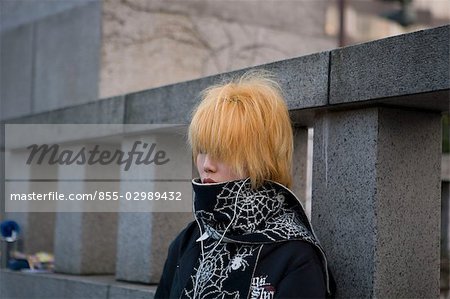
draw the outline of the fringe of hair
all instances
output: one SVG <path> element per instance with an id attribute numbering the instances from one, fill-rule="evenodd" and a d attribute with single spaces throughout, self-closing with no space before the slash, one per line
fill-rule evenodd
<path id="1" fill-rule="evenodd" d="M 227 164 L 237 173 L 242 176 L 246 175 L 250 177 L 253 189 L 261 186 L 264 180 L 269 179 L 280 183 L 289 188 L 292 183 L 292 176 L 291 171 L 293 148 L 293 136 L 292 125 L 280 85 L 275 81 L 275 77 L 271 72 L 261 69 L 253 69 L 245 72 L 242 76 L 233 78 L 227 82 L 220 83 L 209 86 L 200 93 L 201 100 L 192 113 L 192 120 L 189 127 L 188 140 L 191 145 L 194 161 L 199 153 L 208 153 L 211 157 Z"/>

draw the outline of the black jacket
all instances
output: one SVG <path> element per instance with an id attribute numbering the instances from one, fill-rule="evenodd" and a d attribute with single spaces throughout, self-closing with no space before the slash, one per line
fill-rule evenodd
<path id="1" fill-rule="evenodd" d="M 232 181 L 210 185 L 201 185 L 198 180 L 194 180 L 193 185 L 195 193 L 194 208 L 195 221 L 189 223 L 171 243 L 155 298 L 322 298 L 334 296 L 335 284 L 327 264 L 325 255 L 312 230 L 301 205 L 292 193 L 287 188 L 273 182 L 254 192 L 244 180 Z M 251 217 L 261 211 L 267 216 L 261 221 Z M 254 204 L 256 197 L 262 194 L 263 205 Z M 244 200 L 250 198 L 253 204 L 247 207 Z M 287 223 L 280 227 L 270 223 Z M 293 216 L 295 221 L 286 221 Z M 233 225 L 229 224 L 232 218 Z"/>

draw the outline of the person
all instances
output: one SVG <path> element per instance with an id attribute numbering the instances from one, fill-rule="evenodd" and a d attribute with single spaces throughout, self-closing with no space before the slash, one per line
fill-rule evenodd
<path id="1" fill-rule="evenodd" d="M 328 265 L 326 256 L 298 199 L 290 189 L 292 181 L 293 132 L 288 110 L 279 84 L 272 73 L 263 69 L 249 70 L 239 77 L 210 86 L 201 92 L 201 101 L 194 109 L 188 131 L 188 139 L 199 174 L 191 183 L 195 194 L 192 207 L 195 220 L 189 223 L 170 244 L 162 275 L 154 298 L 318 298 L 333 297 L 335 293 L 335 283 Z"/>

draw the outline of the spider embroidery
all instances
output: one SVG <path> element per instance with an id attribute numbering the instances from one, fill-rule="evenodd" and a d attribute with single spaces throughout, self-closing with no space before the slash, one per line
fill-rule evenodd
<path id="1" fill-rule="evenodd" d="M 236 270 L 242 267 L 242 271 L 245 271 L 246 267 L 250 266 L 249 265 L 248 261 L 243 258 L 245 258 L 252 255 L 254 249 L 242 247 L 230 261 L 229 264 L 229 268 L 231 268 L 231 270 Z M 239 251 L 244 251 L 240 253 L 239 252 Z"/>
<path id="2" fill-rule="evenodd" d="M 242 258 L 244 257 L 240 256 L 235 256 L 231 261 L 230 266 L 232 270 L 236 270 L 243 266 L 244 266 L 244 270 L 243 268 L 244 271 L 246 266 L 247 267 L 249 265 L 247 261 Z"/>

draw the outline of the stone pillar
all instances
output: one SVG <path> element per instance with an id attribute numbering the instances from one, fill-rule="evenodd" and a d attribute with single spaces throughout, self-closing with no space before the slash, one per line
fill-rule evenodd
<path id="1" fill-rule="evenodd" d="M 400 297 L 439 298 L 439 259 L 440 201 L 441 117 L 439 113 L 403 110 L 383 107 L 330 112 L 317 115 L 314 128 L 314 143 L 312 217 L 313 226 L 328 255 L 331 269 L 336 277 L 339 298 L 360 297 L 395 298 Z"/>
<path id="2" fill-rule="evenodd" d="M 22 150 L 11 150 L 5 149 L 5 195 L 21 191 L 25 193 L 29 191 L 30 177 L 31 172 L 29 167 L 16 167 L 19 165 L 23 165 L 23 161 L 26 161 L 27 153 Z M 26 245 L 28 237 L 28 215 L 29 217 L 28 209 L 28 205 L 23 205 L 22 211 L 12 211 L 8 208 L 7 197 L 5 197 L 4 208 L 5 206 L 5 219 L 16 221 L 19 225 L 21 230 L 17 241 L 13 246 L 9 245 L 9 248 L 13 247 L 22 252 L 26 251 Z M 2 263 L 6 268 L 7 262 L 2 254 Z M 3 250 L 7 250 L 5 245 Z"/>
<path id="3" fill-rule="evenodd" d="M 26 242 L 26 249 L 28 253 L 34 253 L 38 251 L 45 251 L 53 253 L 54 247 L 55 212 L 38 212 L 40 203 L 32 202 L 28 204 L 33 208 L 27 214 L 28 222 L 27 224 L 28 230 Z M 33 180 L 30 183 L 30 190 L 39 193 L 46 193 L 57 189 L 57 181 L 52 181 L 46 182 L 34 181 L 34 179 L 41 179 L 46 178 L 53 179 L 57 177 L 58 166 L 52 165 L 47 165 L 43 164 L 39 165 L 32 164 L 30 169 L 31 173 L 29 177 Z"/>
<path id="4" fill-rule="evenodd" d="M 308 153 L 308 127 L 294 127 L 294 142 L 293 165 L 292 169 L 293 175 L 293 182 L 292 191 L 297 195 L 306 211 L 307 204 L 308 197 L 307 190 L 307 175 Z"/>
<path id="5" fill-rule="evenodd" d="M 117 219 L 117 212 L 95 212 L 88 210 L 84 211 L 81 207 L 75 212 L 57 212 L 55 234 L 55 268 L 56 272 L 75 274 L 114 274 L 116 253 Z M 88 193 L 93 194 L 96 189 L 113 192 L 118 190 L 118 182 L 107 182 L 103 183 L 92 181 L 97 179 L 108 180 L 118 180 L 120 174 L 118 165 L 113 163 L 106 165 L 64 165 L 59 167 L 59 180 L 58 192 L 67 193 Z M 77 152 L 84 146 L 89 150 L 89 145 L 81 144 L 65 148 Z M 112 145 L 108 149 L 114 151 L 119 147 Z M 101 144 L 103 150 L 108 146 Z M 65 205 L 66 201 L 58 204 Z M 83 201 L 76 204 L 82 205 Z"/>
<path id="6" fill-rule="evenodd" d="M 21 228 L 20 237 L 17 248 L 18 250 L 28 254 L 33 254 L 39 251 L 53 252 L 54 217 L 54 213 L 48 212 L 40 212 L 42 202 L 27 201 L 29 202 L 22 202 L 20 211 L 12 211 L 10 206 L 6 205 L 7 212 L 5 214 L 5 218 L 17 221 Z M 57 174 L 57 167 L 53 165 L 37 165 L 34 163 L 28 165 L 24 162 L 28 159 L 29 151 L 23 150 L 8 150 L 5 154 L 6 159 L 5 170 L 7 193 L 13 192 L 28 193 L 43 193 L 55 190 L 56 182 L 51 181 L 45 182 L 35 180 L 54 179 Z M 6 197 L 5 200 L 10 200 Z"/>
<path id="7" fill-rule="evenodd" d="M 192 170 L 192 156 L 187 147 L 184 139 L 172 134 L 153 134 L 125 138 L 121 149 L 126 152 L 132 148 L 135 141 L 149 144 L 156 143 L 156 149 L 163 149 L 170 160 L 166 165 L 155 165 L 155 164 L 135 166 L 127 171 L 121 170 L 121 193 L 138 191 L 143 192 L 155 192 L 174 191 L 178 190 L 180 184 L 184 184 L 183 199 L 187 200 L 188 206 L 183 208 L 175 207 L 173 212 L 161 212 L 151 207 L 160 207 L 160 203 L 149 203 L 138 211 L 132 206 L 128 206 L 132 211 L 127 211 L 121 207 L 120 211 L 117 245 L 116 279 L 121 280 L 148 283 L 158 283 L 160 279 L 170 243 L 185 226 L 193 219 L 191 207 L 192 203 L 192 188 L 191 184 Z"/>

